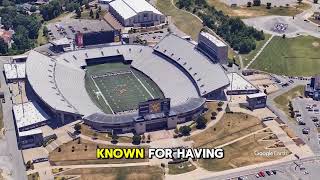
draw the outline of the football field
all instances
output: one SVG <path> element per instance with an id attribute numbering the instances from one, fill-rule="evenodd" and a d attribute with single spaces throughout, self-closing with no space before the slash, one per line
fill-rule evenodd
<path id="1" fill-rule="evenodd" d="M 138 108 L 138 104 L 151 99 L 163 97 L 159 88 L 153 83 L 145 79 L 138 73 L 133 71 L 129 66 L 125 66 L 111 70 L 107 68 L 103 68 L 106 66 L 101 66 L 104 70 L 96 70 L 97 66 L 94 66 L 94 70 L 92 69 L 87 71 L 87 77 L 86 77 L 88 85 L 87 90 L 91 97 L 102 110 L 107 113 L 111 113 L 115 114 L 128 111 L 135 110 Z"/>

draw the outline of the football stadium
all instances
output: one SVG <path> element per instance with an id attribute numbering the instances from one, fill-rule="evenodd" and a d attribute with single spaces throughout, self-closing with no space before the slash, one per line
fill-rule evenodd
<path id="1" fill-rule="evenodd" d="M 66 52 L 51 56 L 33 50 L 29 53 L 26 63 L 26 79 L 33 93 L 37 98 L 38 103 L 47 113 L 52 121 L 56 121 L 65 124 L 80 119 L 97 131 L 124 133 L 131 132 L 141 134 L 147 131 L 176 128 L 177 124 L 196 119 L 204 111 L 206 99 L 221 99 L 225 97 L 224 89 L 229 85 L 229 81 L 222 67 L 218 61 L 214 61 L 202 53 L 198 46 L 171 33 L 153 47 L 140 45 L 113 45 L 101 47 L 95 47 Z"/>

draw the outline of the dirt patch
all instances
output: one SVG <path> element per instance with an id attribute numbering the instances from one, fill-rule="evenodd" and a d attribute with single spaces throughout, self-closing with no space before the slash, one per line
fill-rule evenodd
<path id="1" fill-rule="evenodd" d="M 314 47 L 319 47 L 320 43 L 319 45 L 319 42 L 313 42 L 312 45 Z"/>

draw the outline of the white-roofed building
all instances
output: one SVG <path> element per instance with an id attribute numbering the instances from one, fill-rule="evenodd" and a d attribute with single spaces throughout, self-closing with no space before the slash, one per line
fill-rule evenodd
<path id="1" fill-rule="evenodd" d="M 109 11 L 123 26 L 130 27 L 137 26 L 135 27 L 146 26 L 151 26 L 158 25 L 165 22 L 165 15 L 164 15 L 154 7 L 146 1 L 144 0 L 115 0 L 109 3 Z"/>
<path id="2" fill-rule="evenodd" d="M 268 96 L 264 93 L 260 92 L 259 93 L 247 95 L 247 101 L 248 105 L 246 106 L 252 110 L 260 108 L 262 108 L 266 107 L 267 97 Z"/>
<path id="3" fill-rule="evenodd" d="M 25 70 L 25 63 L 8 63 L 4 64 L 4 70 L 6 78 L 7 81 L 11 82 L 15 80 L 24 79 L 25 79 L 26 75 Z"/>
<path id="4" fill-rule="evenodd" d="M 242 77 L 242 76 L 237 73 L 228 73 L 227 76 L 230 82 L 230 84 L 227 88 L 227 95 L 234 95 L 251 94 L 257 93 L 260 91 L 248 81 Z"/>
<path id="5" fill-rule="evenodd" d="M 37 127 L 45 125 L 49 119 L 49 117 L 40 107 L 37 103 L 33 102 L 29 102 L 21 104 L 13 105 L 13 111 L 17 127 L 19 132 L 26 131 L 33 129 Z"/>

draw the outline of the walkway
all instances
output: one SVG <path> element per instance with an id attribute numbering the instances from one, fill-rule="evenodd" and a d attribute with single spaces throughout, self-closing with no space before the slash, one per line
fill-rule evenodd
<path id="1" fill-rule="evenodd" d="M 244 69 L 247 69 L 257 58 L 263 51 L 266 46 L 270 43 L 272 39 L 275 35 L 273 34 L 268 40 L 262 47 L 258 52 L 253 58 L 247 65 Z"/>

